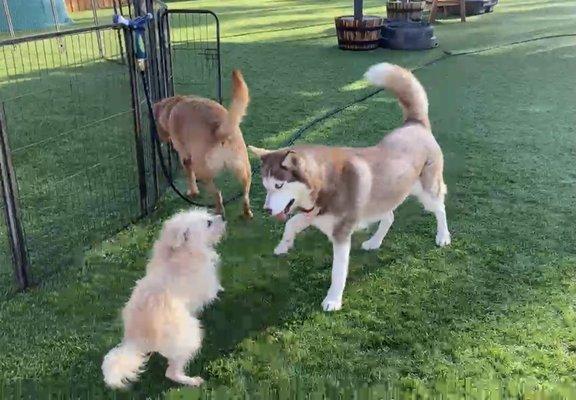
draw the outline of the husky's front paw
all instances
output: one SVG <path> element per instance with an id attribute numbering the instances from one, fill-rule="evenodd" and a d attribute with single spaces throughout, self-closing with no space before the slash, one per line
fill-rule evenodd
<path id="1" fill-rule="evenodd" d="M 366 251 L 376 250 L 380 248 L 381 244 L 381 242 L 379 243 L 378 241 L 374 240 L 372 238 L 368 240 L 367 240 L 362 243 L 361 248 Z"/>
<path id="2" fill-rule="evenodd" d="M 441 247 L 448 246 L 451 242 L 451 237 L 449 232 L 438 232 L 436 236 L 436 244 Z"/>
<path id="3" fill-rule="evenodd" d="M 294 244 L 288 241 L 281 241 L 274 250 L 274 254 L 277 255 L 282 255 L 288 253 L 288 252 L 292 247 L 293 245 Z"/>
<path id="4" fill-rule="evenodd" d="M 328 294 L 322 303 L 322 307 L 324 311 L 329 312 L 337 311 L 341 309 L 342 307 L 342 300 L 340 299 L 330 297 Z"/>

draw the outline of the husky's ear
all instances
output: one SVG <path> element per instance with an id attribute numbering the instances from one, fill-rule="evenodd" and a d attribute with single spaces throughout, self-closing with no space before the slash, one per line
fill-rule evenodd
<path id="1" fill-rule="evenodd" d="M 269 154 L 273 152 L 270 150 L 259 148 L 249 145 L 248 148 L 253 154 L 260 158 L 261 158 Z"/>
<path id="2" fill-rule="evenodd" d="M 301 168 L 303 164 L 303 159 L 293 150 L 288 150 L 281 164 L 281 166 L 287 169 L 292 170 Z"/>

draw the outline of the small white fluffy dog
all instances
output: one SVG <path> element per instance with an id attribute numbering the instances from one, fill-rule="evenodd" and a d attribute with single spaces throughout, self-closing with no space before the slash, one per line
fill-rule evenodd
<path id="1" fill-rule="evenodd" d="M 188 362 L 200 350 L 202 339 L 202 329 L 199 321 L 195 316 L 204 306 L 212 302 L 221 289 L 217 271 L 219 258 L 214 248 L 224 234 L 226 225 L 220 216 L 214 216 L 203 210 L 193 210 L 179 213 L 166 221 L 158 239 L 154 245 L 152 257 L 147 267 L 146 277 L 138 281 L 129 300 L 123 309 L 124 335 L 122 342 L 105 356 L 102 366 L 105 383 L 112 388 L 124 388 L 137 379 L 151 352 L 158 352 L 168 359 L 168 367 L 165 374 L 171 380 L 188 386 L 197 386 L 203 383 L 202 377 L 190 377 L 186 375 L 185 368 Z"/>

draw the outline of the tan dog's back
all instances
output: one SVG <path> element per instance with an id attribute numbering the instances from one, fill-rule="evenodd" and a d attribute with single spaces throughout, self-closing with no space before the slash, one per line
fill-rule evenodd
<path id="1" fill-rule="evenodd" d="M 159 137 L 164 141 L 170 141 L 179 155 L 181 163 L 188 177 L 189 188 L 188 195 L 193 196 L 199 193 L 196 181 L 198 179 L 204 182 L 208 190 L 216 198 L 216 212 L 223 213 L 222 198 L 213 181 L 221 170 L 228 169 L 234 173 L 243 186 L 244 214 L 248 217 L 252 216 L 249 203 L 249 192 L 251 181 L 251 170 L 245 143 L 240 128 L 240 124 L 245 114 L 250 100 L 247 86 L 240 72 L 235 70 L 232 75 L 232 100 L 228 109 L 213 100 L 194 96 L 176 96 L 162 100 L 154 105 L 154 116 L 157 122 Z"/>

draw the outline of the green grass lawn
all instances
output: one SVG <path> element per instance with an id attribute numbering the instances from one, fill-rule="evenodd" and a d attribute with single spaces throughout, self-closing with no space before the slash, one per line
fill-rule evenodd
<path id="1" fill-rule="evenodd" d="M 358 248 L 368 231 L 355 236 L 343 311 L 326 315 L 319 307 L 329 283 L 331 247 L 324 235 L 312 230 L 301 235 L 289 257 L 277 258 L 271 254 L 283 228 L 260 213 L 264 193 L 256 175 L 252 193 L 256 219 L 247 223 L 233 217 L 241 212 L 237 204 L 228 207 L 229 233 L 219 249 L 222 256 L 222 278 L 226 293 L 201 316 L 206 329 L 205 346 L 188 370 L 209 380 L 203 391 L 178 388 L 164 378 L 165 360 L 155 356 L 132 393 L 137 396 L 182 398 L 247 392 L 286 397 L 298 394 L 350 397 L 354 388 L 377 397 L 411 391 L 424 395 L 447 392 L 484 398 L 513 394 L 534 398 L 539 390 L 566 396 L 576 382 L 576 254 L 575 128 L 576 98 L 573 87 L 576 46 L 575 38 L 559 38 L 497 48 L 476 54 L 450 58 L 416 71 L 429 94 L 432 126 L 445 154 L 448 216 L 454 243 L 444 250 L 434 247 L 434 218 L 410 200 L 398 210 L 393 226 L 380 251 L 367 254 Z M 576 6 L 570 1 L 501 1 L 494 14 L 471 18 L 464 24 L 448 20 L 435 27 L 441 48 L 426 52 L 342 52 L 335 47 L 332 17 L 351 12 L 351 1 L 273 0 L 261 2 L 224 0 L 213 1 L 170 2 L 171 7 L 213 8 L 222 22 L 226 94 L 230 69 L 241 67 L 254 97 L 243 130 L 248 143 L 274 147 L 311 120 L 368 92 L 360 78 L 368 66 L 385 60 L 415 68 L 443 55 L 443 50 L 458 51 L 487 48 L 538 36 L 574 32 L 572 18 Z M 5 397 L 23 392 L 37 398 L 50 392 L 86 397 L 114 397 L 101 383 L 100 359 L 122 337 L 119 310 L 136 280 L 142 276 L 150 247 L 163 219 L 186 205 L 169 195 L 151 217 L 81 254 L 81 260 L 69 261 L 39 287 L 0 302 L 0 377 L 4 382 Z M 314 126 L 301 138 L 301 142 L 369 146 L 401 122 L 401 112 L 391 96 L 381 93 Z M 367 13 L 383 13 L 384 2 L 367 0 Z M 46 167 L 44 180 L 58 169 Z M 111 148 L 121 151 L 122 143 L 111 142 Z M 51 233 L 55 241 L 67 231 Z M 185 60 L 176 67 L 185 70 Z"/>

